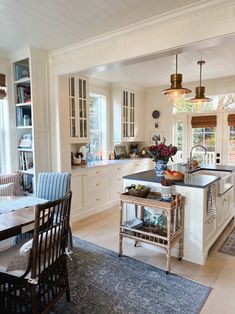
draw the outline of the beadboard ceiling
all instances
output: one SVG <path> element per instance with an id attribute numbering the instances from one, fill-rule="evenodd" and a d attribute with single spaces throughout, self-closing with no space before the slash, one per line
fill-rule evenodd
<path id="1" fill-rule="evenodd" d="M 113 31 L 118 30 L 142 21 L 187 7 L 206 1 L 206 0 L 121 0 L 18 0 L 0 0 L 0 14 L 1 18 L 0 29 L 1 36 L 0 47 L 1 54 L 8 53 L 20 48 L 31 46 L 45 50 L 50 51 L 105 34 Z"/>
<path id="2" fill-rule="evenodd" d="M 207 2 L 207 0 L 66 0 L 0 0 L 0 14 L 1 18 L 0 29 L 1 34 L 0 49 L 0 56 L 7 56 L 16 50 L 28 46 L 39 48 L 47 51 L 51 51 L 119 30 L 124 29 L 129 26 L 133 25 L 172 13 L 176 13 L 183 9 L 192 9 L 196 6 Z M 235 40 L 230 40 L 216 45 L 190 49 L 190 51 L 180 51 L 178 69 L 183 75 L 183 82 L 197 81 L 199 76 L 199 69 L 196 63 L 201 57 L 205 59 L 206 63 L 203 69 L 203 79 L 207 79 L 235 75 Z M 175 58 L 172 51 L 171 55 L 151 58 L 126 65 L 119 65 L 108 71 L 98 72 L 94 68 L 94 77 L 107 82 L 121 82 L 133 83 L 143 88 L 162 85 L 169 85 L 169 75 L 175 72 Z"/>
<path id="3" fill-rule="evenodd" d="M 206 62 L 202 69 L 202 83 L 205 80 L 229 76 L 235 76 L 235 36 L 232 36 L 223 41 L 222 43 L 203 48 L 192 47 L 186 52 L 180 52 L 178 55 L 178 73 L 183 74 L 183 81 L 182 85 L 184 86 L 184 83 L 199 81 L 199 73 L 200 69 L 197 61 L 202 59 Z M 156 86 L 170 86 L 170 75 L 176 72 L 176 62 L 175 55 L 171 55 L 164 57 L 157 57 L 150 60 L 125 65 L 121 65 L 107 71 L 92 73 L 90 77 L 109 83 L 115 83 L 120 82 L 134 84 L 142 88 L 146 88 Z M 235 86 L 235 78 L 234 80 L 234 88 Z"/>

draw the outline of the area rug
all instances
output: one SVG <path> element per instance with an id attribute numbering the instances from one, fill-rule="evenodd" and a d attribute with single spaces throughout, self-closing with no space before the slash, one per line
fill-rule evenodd
<path id="1" fill-rule="evenodd" d="M 74 238 L 74 247 L 72 257 L 72 261 L 68 261 L 69 278 L 71 294 L 71 301 L 67 303 L 64 296 L 55 306 L 53 312 L 56 313 L 93 314 L 109 314 L 114 313 L 121 314 L 164 314 L 171 313 L 190 314 L 199 313 L 210 292 L 210 288 L 195 282 L 171 273 L 167 275 L 165 271 L 132 258 L 126 256 L 118 257 L 117 253 L 82 240 L 78 238 Z"/>
<path id="2" fill-rule="evenodd" d="M 220 252 L 230 255 L 235 256 L 235 228 L 233 228 L 233 229 L 226 240 L 225 241 L 222 246 L 219 250 L 219 252 Z"/>

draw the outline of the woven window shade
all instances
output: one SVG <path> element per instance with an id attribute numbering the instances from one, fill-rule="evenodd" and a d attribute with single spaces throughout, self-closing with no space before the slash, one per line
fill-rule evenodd
<path id="1" fill-rule="evenodd" d="M 216 127 L 217 123 L 217 116 L 215 115 L 211 115 L 207 116 L 196 116 L 192 117 L 191 123 L 192 127 L 193 128 L 197 128 L 212 127 Z"/>
<path id="2" fill-rule="evenodd" d="M 228 120 L 228 126 L 235 126 L 235 114 L 229 114 L 228 117 L 227 122 Z"/>

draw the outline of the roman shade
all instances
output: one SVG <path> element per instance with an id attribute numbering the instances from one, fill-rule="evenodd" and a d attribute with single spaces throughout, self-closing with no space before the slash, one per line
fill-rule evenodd
<path id="1" fill-rule="evenodd" d="M 235 126 L 235 114 L 229 114 L 227 119 L 228 123 L 228 126 Z"/>
<path id="2" fill-rule="evenodd" d="M 216 127 L 217 123 L 217 116 L 215 115 L 210 115 L 206 116 L 196 116 L 192 117 L 192 118 L 191 122 L 192 128 L 197 128 L 212 127 Z"/>

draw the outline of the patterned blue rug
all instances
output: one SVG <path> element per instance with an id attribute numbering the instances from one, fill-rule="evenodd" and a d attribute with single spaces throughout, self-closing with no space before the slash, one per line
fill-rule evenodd
<path id="1" fill-rule="evenodd" d="M 54 308 L 54 313 L 99 314 L 109 314 L 113 313 L 120 314 L 171 314 L 175 313 L 186 314 L 190 314 L 199 313 L 211 290 L 210 288 L 179 276 L 171 273 L 167 275 L 164 270 L 158 268 L 126 256 L 118 257 L 117 253 L 100 247 L 77 238 L 74 238 L 73 260 L 68 262 L 69 276 L 71 295 L 71 301 L 67 303 L 64 296 Z"/>

